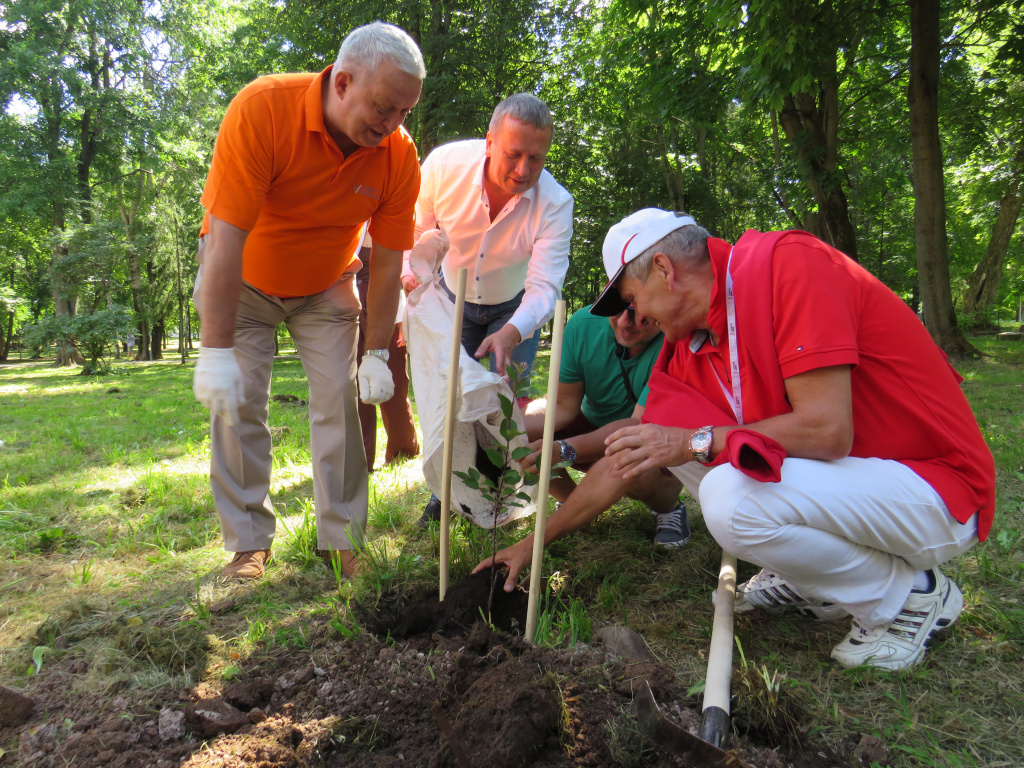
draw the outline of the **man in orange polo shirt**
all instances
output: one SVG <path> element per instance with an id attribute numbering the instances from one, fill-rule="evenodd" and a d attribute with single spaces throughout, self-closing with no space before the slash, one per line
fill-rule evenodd
<path id="1" fill-rule="evenodd" d="M 200 268 L 194 296 L 203 323 L 202 346 L 192 385 L 197 399 L 211 411 L 211 483 L 227 550 L 235 555 L 222 574 L 228 578 L 257 578 L 265 572 L 275 531 L 275 516 L 269 493 L 272 446 L 267 416 L 276 327 L 286 322 L 301 357 L 309 382 L 312 465 L 319 550 L 352 575 L 358 567 L 354 552 L 362 543 L 368 503 L 367 468 L 359 433 L 355 382 L 365 403 L 383 402 L 393 395 L 393 381 L 387 365 L 387 346 L 394 328 L 403 251 L 413 246 L 414 208 L 420 181 L 416 148 L 401 124 L 418 100 L 425 69 L 418 46 L 403 30 L 377 21 L 352 31 L 343 41 L 335 64 L 320 73 L 270 75 L 251 82 L 232 100 L 221 126 L 202 199 L 206 212 L 199 247 Z M 373 238 L 368 295 L 367 351 L 356 369 L 356 340 L 360 306 L 354 278 L 361 264 L 356 254 L 364 221 Z"/>

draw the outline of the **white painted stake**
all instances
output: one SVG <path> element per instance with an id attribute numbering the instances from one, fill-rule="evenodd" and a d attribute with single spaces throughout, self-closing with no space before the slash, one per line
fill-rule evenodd
<path id="1" fill-rule="evenodd" d="M 461 340 L 467 280 L 467 269 L 462 267 L 458 271 L 452 333 L 451 357 L 448 375 L 448 395 L 446 413 L 443 458 L 440 518 L 439 601 L 444 601 L 449 579 L 450 515 L 452 470 L 457 396 L 459 381 L 459 363 L 461 351 Z"/>
<path id="2" fill-rule="evenodd" d="M 551 447 L 553 440 L 559 375 L 566 307 L 564 300 L 558 300 L 555 306 L 548 377 L 547 404 L 545 415 L 537 496 L 537 507 L 535 523 L 526 630 L 525 634 L 528 641 L 532 642 L 535 634 L 538 614 L 540 590 L 542 580 L 541 569 L 545 538 L 547 507 L 552 462 Z"/>
<path id="3" fill-rule="evenodd" d="M 733 618 L 736 583 L 736 558 L 723 550 L 721 562 L 709 654 L 703 708 L 717 707 L 727 714 L 730 712 L 731 684 L 733 655 Z"/>

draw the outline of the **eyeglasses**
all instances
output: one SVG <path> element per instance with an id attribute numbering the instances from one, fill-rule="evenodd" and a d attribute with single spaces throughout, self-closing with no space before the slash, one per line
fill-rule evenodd
<path id="1" fill-rule="evenodd" d="M 636 308 L 633 306 L 628 306 L 623 312 L 631 323 L 636 324 Z M 643 318 L 640 323 L 641 326 L 646 326 L 650 322 L 645 318 Z"/>

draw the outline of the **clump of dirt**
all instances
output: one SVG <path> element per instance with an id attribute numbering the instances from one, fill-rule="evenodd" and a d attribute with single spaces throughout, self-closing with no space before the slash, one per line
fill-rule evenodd
<path id="1" fill-rule="evenodd" d="M 485 622 L 499 630 L 520 635 L 525 629 L 528 605 L 528 594 L 520 589 L 505 593 L 503 587 L 504 579 L 493 580 L 492 571 L 486 570 L 471 575 L 447 588 L 444 602 L 439 602 L 437 590 L 418 595 L 403 607 L 397 599 L 381 600 L 382 609 L 377 612 L 363 614 L 363 622 L 376 634 L 402 640 L 418 635 L 436 633 L 448 636 L 466 632 L 477 623 Z M 488 616 L 488 597 L 493 591 L 493 595 Z"/>
<path id="2" fill-rule="evenodd" d="M 638 732 L 631 698 L 639 680 L 649 680 L 667 717 L 690 729 L 699 721 L 695 705 L 668 667 L 650 659 L 628 660 L 585 645 L 562 650 L 532 646 L 517 634 L 495 629 L 499 623 L 514 629 L 525 622 L 526 593 L 498 593 L 490 626 L 479 619 L 491 582 L 486 572 L 450 587 L 443 605 L 428 597 L 388 617 L 367 617 L 366 625 L 386 631 L 341 639 L 325 619 L 314 626 L 306 649 L 276 647 L 239 663 L 240 673 L 233 681 L 210 680 L 188 690 L 122 691 L 113 698 L 89 683 L 89 659 L 71 654 L 41 671 L 20 694 L 32 698 L 34 715 L 25 723 L 0 727 L 0 749 L 8 750 L 5 765 L 74 765 L 78 768 L 128 768 L 146 764 L 155 768 L 314 768 L 423 766 L 441 768 L 537 766 L 541 768 L 620 765 L 632 749 L 631 765 L 686 766 L 684 759 L 656 747 Z M 742 737 L 728 745 L 755 768 L 856 766 L 855 750 L 865 746 L 852 743 L 838 756 L 808 737 L 800 748 L 776 751 Z"/>
<path id="3" fill-rule="evenodd" d="M 307 401 L 291 394 L 280 394 L 278 395 L 273 395 L 270 399 L 276 402 L 287 405 L 294 405 L 300 407 L 305 407 L 308 405 Z"/>

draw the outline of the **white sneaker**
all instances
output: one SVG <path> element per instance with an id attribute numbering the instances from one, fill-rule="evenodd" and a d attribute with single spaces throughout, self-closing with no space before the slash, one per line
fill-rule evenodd
<path id="1" fill-rule="evenodd" d="M 737 587 L 734 607 L 734 611 L 739 613 L 748 612 L 758 609 L 769 611 L 795 610 L 802 615 L 822 621 L 833 621 L 849 615 L 847 611 L 834 603 L 804 597 L 781 576 L 764 568 L 753 577 Z M 712 592 L 712 604 L 716 602 L 717 592 Z"/>
<path id="2" fill-rule="evenodd" d="M 935 583 L 931 591 L 925 593 L 912 591 L 903 608 L 891 623 L 878 628 L 867 628 L 855 619 L 851 631 L 832 651 L 831 656 L 847 668 L 865 665 L 896 671 L 908 668 L 922 661 L 928 643 L 936 632 L 953 624 L 959 616 L 964 605 L 962 593 L 956 585 L 936 568 L 931 570 Z"/>

